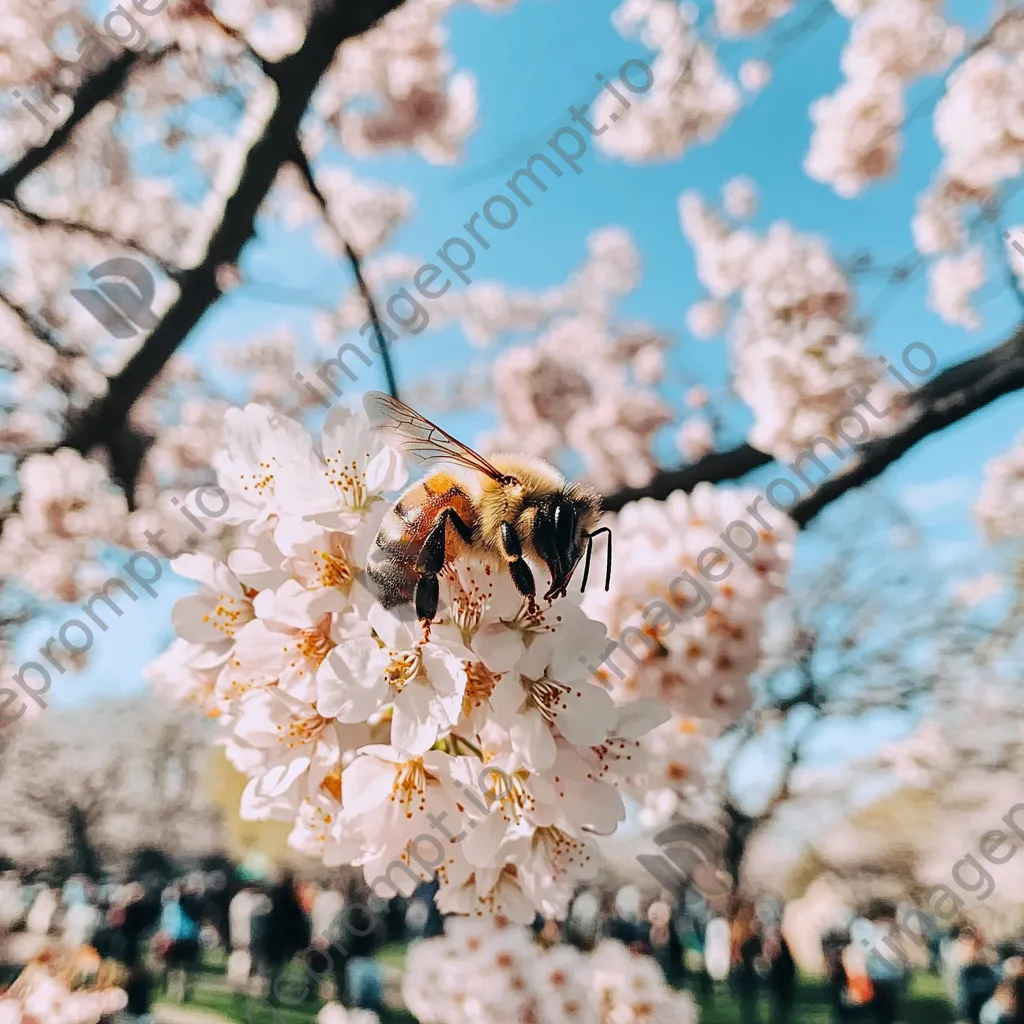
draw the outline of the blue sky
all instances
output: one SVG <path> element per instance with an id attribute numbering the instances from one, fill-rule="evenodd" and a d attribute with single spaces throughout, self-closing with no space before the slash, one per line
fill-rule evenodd
<path id="1" fill-rule="evenodd" d="M 747 57 L 765 57 L 774 67 L 774 81 L 741 112 L 718 141 L 671 162 L 632 167 L 591 152 L 581 159 L 582 174 L 562 176 L 487 252 L 477 252 L 476 280 L 495 279 L 517 289 L 545 289 L 561 282 L 584 261 L 586 235 L 602 226 L 621 225 L 632 231 L 643 257 L 643 282 L 621 305 L 622 316 L 650 322 L 677 338 L 672 370 L 720 388 L 728 378 L 725 349 L 686 337 L 684 313 L 703 294 L 694 274 L 693 256 L 679 229 L 676 202 L 679 192 L 694 188 L 712 200 L 735 174 L 749 175 L 757 181 L 762 202 L 755 227 L 786 217 L 800 230 L 828 236 L 837 257 L 868 250 L 884 265 L 912 254 L 910 227 L 914 196 L 927 185 L 940 158 L 930 129 L 935 83 L 930 79 L 912 89 L 908 109 L 918 112 L 904 133 L 904 155 L 899 176 L 851 202 L 807 178 L 801 167 L 811 134 L 808 105 L 840 84 L 839 53 L 850 28 L 845 20 L 830 12 L 816 28 L 781 47 L 770 36 L 724 50 L 723 59 L 732 70 Z M 611 25 L 612 0 L 521 0 L 508 13 L 488 13 L 469 6 L 455 10 L 448 22 L 457 67 L 471 70 L 479 80 L 480 128 L 467 142 L 464 161 L 454 166 L 432 166 L 413 153 L 357 162 L 333 155 L 373 180 L 405 186 L 415 197 L 416 212 L 387 249 L 428 259 L 560 126 L 569 123 L 568 106 L 591 100 L 599 89 L 594 73 L 615 74 L 625 59 L 648 55 L 640 43 L 620 37 Z M 886 475 L 881 486 L 906 499 L 925 520 L 931 540 L 950 557 L 981 550 L 969 511 L 986 459 L 1007 448 L 1024 420 L 1024 399 L 1015 395 L 920 445 Z M 866 340 L 871 352 L 893 356 L 914 340 L 926 341 L 946 366 L 1001 340 L 1021 313 L 1009 296 L 1001 295 L 983 305 L 984 327 L 974 334 L 946 326 L 924 306 L 924 275 L 892 293 L 865 286 L 860 293 L 861 310 L 879 316 Z M 169 640 L 170 601 L 192 588 L 167 574 L 158 600 L 135 607 L 97 642 L 93 666 L 77 680 L 54 685 L 56 703 L 75 703 L 142 687 L 140 667 Z M 327 306 L 351 283 L 346 267 L 333 264 L 312 246 L 309 230 L 285 234 L 265 224 L 243 257 L 243 270 L 257 280 L 313 293 Z M 202 359 L 211 342 L 238 342 L 283 323 L 310 344 L 314 310 L 279 302 L 258 287 L 243 287 L 228 295 L 202 323 L 187 345 Z M 429 373 L 454 372 L 491 353 L 473 349 L 452 329 L 401 340 L 392 349 L 401 383 Z M 489 423 L 490 411 L 483 407 L 445 420 L 453 431 L 470 439 Z M 972 0 L 951 0 L 946 6 L 952 18 L 970 27 L 988 5 Z M 801 22 L 818 0 L 802 0 L 780 31 Z M 730 443 L 741 440 L 746 418 L 740 409 L 731 419 Z M 383 387 L 383 376 L 367 370 L 359 385 Z M 814 538 L 806 538 L 800 558 L 815 558 Z M 842 501 L 825 515 L 843 516 Z M 39 643 L 33 633 L 25 653 Z"/>

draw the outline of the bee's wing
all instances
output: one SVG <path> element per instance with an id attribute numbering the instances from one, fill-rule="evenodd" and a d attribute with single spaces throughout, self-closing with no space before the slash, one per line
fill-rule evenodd
<path id="1" fill-rule="evenodd" d="M 503 474 L 479 454 L 457 440 L 445 431 L 400 401 L 378 391 L 371 391 L 364 395 L 364 405 L 372 425 L 391 448 L 403 455 L 412 466 L 426 466 L 439 461 L 445 461 L 466 467 L 498 480 L 503 479 Z"/>

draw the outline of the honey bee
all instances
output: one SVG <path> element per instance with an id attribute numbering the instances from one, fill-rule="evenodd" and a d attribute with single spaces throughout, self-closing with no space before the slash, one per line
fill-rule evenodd
<path id="1" fill-rule="evenodd" d="M 554 467 L 538 458 L 500 453 L 484 458 L 403 403 L 375 390 L 366 394 L 363 401 L 371 422 L 387 445 L 403 456 L 410 465 L 429 467 L 446 462 L 452 471 L 437 467 L 403 493 L 384 518 L 371 553 L 367 574 L 384 608 L 412 603 L 425 628 L 436 615 L 439 601 L 439 575 L 462 554 L 473 554 L 494 568 L 506 567 L 518 591 L 528 600 L 531 611 L 536 611 L 536 583 L 528 559 L 547 565 L 552 581 L 543 599 L 562 597 L 586 548 L 586 557 L 582 588 L 586 588 L 595 536 L 609 535 L 605 589 L 609 589 L 611 572 L 611 532 L 608 527 L 596 528 L 600 515 L 601 496 L 589 486 L 570 482 Z"/>

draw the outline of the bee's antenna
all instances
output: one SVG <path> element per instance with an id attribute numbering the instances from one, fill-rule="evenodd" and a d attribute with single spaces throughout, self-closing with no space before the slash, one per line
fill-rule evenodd
<path id="1" fill-rule="evenodd" d="M 588 538 L 588 544 L 581 593 L 585 590 L 589 572 L 594 538 L 599 535 L 604 534 L 608 534 L 607 566 L 605 588 L 606 593 L 610 588 L 610 584 L 612 563 L 612 538 L 611 529 L 606 526 L 598 529 L 586 535 Z"/>
<path id="2" fill-rule="evenodd" d="M 588 533 L 588 545 L 586 554 L 585 565 L 581 588 L 581 593 L 585 592 L 586 587 L 589 575 L 591 560 L 593 545 L 593 535 Z"/>

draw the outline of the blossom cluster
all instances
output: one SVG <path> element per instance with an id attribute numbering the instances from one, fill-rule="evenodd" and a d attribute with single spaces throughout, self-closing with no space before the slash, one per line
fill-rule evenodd
<path id="1" fill-rule="evenodd" d="M 454 60 L 446 48 L 448 34 L 442 23 L 444 16 L 462 0 L 418 0 L 398 6 L 373 30 L 344 44 L 314 97 L 313 106 L 321 121 L 309 128 L 306 137 L 316 152 L 327 138 L 325 128 L 336 132 L 345 150 L 356 156 L 368 156 L 392 148 L 416 149 L 428 161 L 447 164 L 459 157 L 462 142 L 476 128 L 477 112 L 476 81 L 470 72 L 453 70 Z M 474 0 L 482 7 L 496 10 L 512 6 L 515 0 Z M 371 112 L 360 101 L 371 95 L 377 100 Z"/>
<path id="2" fill-rule="evenodd" d="M 761 660 L 766 605 L 785 588 L 796 535 L 792 522 L 762 501 L 754 505 L 758 518 L 749 512 L 756 493 L 699 484 L 690 495 L 678 491 L 662 502 L 645 499 L 627 506 L 611 523 L 615 537 L 617 570 L 610 593 L 587 593 L 583 609 L 606 623 L 613 636 L 618 636 L 618 649 L 599 666 L 599 677 L 607 683 L 615 700 L 657 700 L 667 705 L 673 717 L 645 737 L 646 771 L 630 791 L 646 805 L 651 823 L 663 823 L 703 790 L 703 770 L 709 759 L 711 741 L 750 710 L 754 699 L 749 680 Z M 723 533 L 749 554 L 734 557 Z M 727 554 L 724 559 L 706 555 L 715 548 Z"/>
<path id="3" fill-rule="evenodd" d="M 713 141 L 741 108 L 741 91 L 723 70 L 710 46 L 697 38 L 690 6 L 670 0 L 625 0 L 613 14 L 613 24 L 624 37 L 635 37 L 657 53 L 651 64 L 652 87 L 641 99 L 633 99 L 629 111 L 621 112 L 621 105 L 611 92 L 602 92 L 594 104 L 594 120 L 604 124 L 614 117 L 616 130 L 598 136 L 597 145 L 608 153 L 633 163 L 678 157 L 697 144 Z"/>
<path id="4" fill-rule="evenodd" d="M 690 994 L 669 989 L 654 959 L 634 955 L 618 942 L 606 939 L 587 955 L 567 944 L 545 949 L 534 942 L 528 931 L 497 918 L 487 922 L 449 918 L 444 936 L 414 943 L 409 949 L 401 993 L 408 1008 L 423 1024 L 513 1024 L 524 1020 L 547 1024 L 696 1024 L 699 1017 Z"/>
<path id="5" fill-rule="evenodd" d="M 8 991 L 0 994 L 0 1024 L 96 1024 L 117 1014 L 128 1004 L 124 989 L 115 985 L 112 973 L 91 948 L 86 948 L 56 953 L 46 949 L 28 964 Z"/>
<path id="6" fill-rule="evenodd" d="M 527 453 L 552 459 L 564 448 L 571 448 L 583 458 L 589 481 L 604 491 L 625 484 L 640 486 L 647 482 L 657 469 L 651 444 L 655 433 L 673 419 L 669 406 L 643 380 L 648 356 L 652 357 L 654 374 L 660 373 L 661 338 L 652 332 L 613 335 L 601 320 L 582 316 L 561 321 L 540 335 L 533 344 L 508 348 L 495 359 L 493 375 L 494 396 L 500 419 L 499 428 L 485 439 L 488 446 L 500 450 L 514 445 Z M 587 360 L 578 358 L 584 344 Z"/>
<path id="7" fill-rule="evenodd" d="M 558 285 L 536 292 L 510 289 L 496 281 L 481 281 L 422 303 L 413 298 L 412 278 L 421 263 L 405 256 L 388 256 L 370 261 L 365 275 L 370 288 L 379 294 L 390 292 L 402 309 L 410 305 L 418 314 L 402 326 L 414 334 L 456 323 L 471 343 L 484 349 L 513 337 L 519 342 L 501 350 L 490 365 L 486 385 L 493 393 L 499 423 L 479 444 L 497 450 L 514 450 L 554 461 L 568 448 L 583 458 L 586 478 L 601 490 L 646 483 L 657 469 L 651 444 L 657 431 L 672 420 L 670 409 L 653 388 L 663 377 L 668 339 L 647 324 L 622 320 L 616 315 L 618 303 L 638 285 L 641 275 L 640 253 L 630 232 L 611 225 L 591 232 L 586 239 L 586 259 Z M 363 297 L 355 290 L 344 297 L 336 310 L 319 316 L 315 328 L 322 341 L 333 341 L 339 333 L 366 325 L 367 313 Z M 477 380 L 449 380 L 449 387 L 461 394 L 471 393 Z M 535 334 L 529 343 L 519 340 L 527 333 Z M 479 401 L 484 392 L 478 388 L 474 397 Z"/>
<path id="8" fill-rule="evenodd" d="M 575 886 L 599 867 L 593 835 L 611 834 L 626 815 L 619 788 L 644 769 L 640 738 L 668 715 L 656 700 L 620 702 L 585 667 L 599 658 L 607 639 L 604 625 L 583 612 L 577 596 L 532 605 L 521 597 L 506 573 L 469 558 L 454 563 L 443 575 L 439 615 L 426 632 L 408 607 L 385 611 L 364 584 L 367 557 L 391 495 L 406 482 L 405 466 L 370 427 L 364 413 L 340 404 L 327 415 L 318 447 L 299 423 L 259 405 L 225 414 L 225 445 L 213 458 L 219 483 L 231 501 L 219 520 L 236 528 L 237 543 L 222 562 L 208 554 L 182 554 L 171 564 L 179 574 L 199 582 L 199 591 L 175 604 L 172 618 L 179 638 L 147 670 L 157 688 L 200 703 L 217 719 L 229 761 L 249 779 L 240 805 L 243 818 L 292 822 L 291 845 L 332 865 L 358 864 L 377 894 L 409 893 L 421 879 L 439 878 L 438 907 L 457 914 L 499 912 L 517 921 L 564 913 Z"/>
<path id="9" fill-rule="evenodd" d="M 846 79 L 836 92 L 813 103 L 810 113 L 815 128 L 804 168 L 813 179 L 830 184 L 840 196 L 853 197 L 871 183 L 892 174 L 900 151 L 899 132 L 906 114 L 905 91 L 916 78 L 941 71 L 964 46 L 964 31 L 945 22 L 939 0 L 887 0 L 854 5 L 835 3 L 840 12 L 854 19 L 840 63 Z"/>
<path id="10" fill-rule="evenodd" d="M 852 408 L 851 389 L 870 388 L 881 402 L 894 391 L 882 380 L 882 366 L 866 354 L 856 329 L 853 289 L 822 239 L 797 233 L 787 222 L 775 222 L 761 235 L 726 218 L 696 194 L 688 191 L 679 198 L 681 228 L 695 251 L 697 275 L 712 297 L 689 310 L 689 326 L 697 335 L 708 337 L 728 326 L 733 356 L 734 388 L 755 415 L 747 440 L 754 446 L 781 459 L 792 459 L 819 436 L 837 439 L 834 421 Z M 754 208 L 750 183 L 726 185 L 725 203 L 738 213 L 746 215 Z M 896 416 L 876 419 L 872 425 L 876 430 L 890 427 Z"/>
<path id="11" fill-rule="evenodd" d="M 943 151 L 943 162 L 931 187 L 919 196 L 913 226 L 915 244 L 920 254 L 935 258 L 929 268 L 929 305 L 947 322 L 975 330 L 982 321 L 972 305 L 972 297 L 986 281 L 985 259 L 981 245 L 968 246 L 970 233 L 964 220 L 970 207 L 996 202 L 1001 184 L 1018 178 L 1024 168 L 1024 131 L 1019 112 L 1024 96 L 1024 23 L 1019 12 L 1010 12 L 998 21 L 989 34 L 990 42 L 976 51 L 949 76 L 945 93 L 934 112 L 934 133 Z M 1019 277 L 1018 260 L 1009 246 L 1006 251 L 1008 261 Z"/>
<path id="12" fill-rule="evenodd" d="M 97 546 L 123 538 L 129 511 L 123 494 L 115 488 L 102 464 L 82 457 L 78 452 L 64 447 L 51 455 L 38 454 L 29 457 L 20 469 L 21 499 L 18 514 L 9 518 L 0 537 L 0 575 L 20 581 L 40 598 L 68 602 L 76 601 L 103 580 L 95 560 Z"/>
<path id="13" fill-rule="evenodd" d="M 985 468 L 985 478 L 973 510 L 986 536 L 991 542 L 1024 539 L 1024 431 L 1008 451 L 988 462 Z"/>

